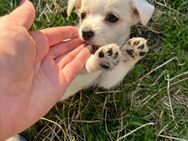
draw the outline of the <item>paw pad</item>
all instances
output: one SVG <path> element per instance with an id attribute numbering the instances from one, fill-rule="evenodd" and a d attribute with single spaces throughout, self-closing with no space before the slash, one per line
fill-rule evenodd
<path id="1" fill-rule="evenodd" d="M 113 44 L 109 44 L 109 45 L 104 46 L 98 49 L 96 53 L 97 56 L 98 54 L 99 62 L 99 66 L 104 69 L 106 70 L 110 70 L 111 69 L 119 63 L 119 47 L 117 45 Z"/>
<path id="2" fill-rule="evenodd" d="M 127 49 L 126 52 L 132 57 L 134 57 L 134 53 L 135 53 L 133 49 Z"/>
<path id="3" fill-rule="evenodd" d="M 100 53 L 99 51 L 99 58 L 103 58 L 104 56 L 104 54 L 102 50 Z"/>
<path id="4" fill-rule="evenodd" d="M 137 58 L 140 59 L 146 55 L 148 51 L 147 42 L 144 38 L 143 38 L 137 37 L 139 38 L 133 38 L 129 40 L 123 50 L 126 50 L 127 54 L 133 58 Z"/>

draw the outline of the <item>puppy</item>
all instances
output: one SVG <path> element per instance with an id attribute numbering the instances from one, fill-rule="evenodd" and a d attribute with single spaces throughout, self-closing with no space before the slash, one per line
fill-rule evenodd
<path id="1" fill-rule="evenodd" d="M 78 75 L 68 88 L 61 100 L 64 100 L 73 95 L 82 89 L 92 86 L 102 87 L 103 88 L 108 89 L 114 86 L 116 86 L 133 67 L 137 62 L 145 56 L 148 51 L 147 43 L 144 38 L 133 38 L 127 41 L 130 33 L 130 27 L 140 22 L 144 25 L 146 25 L 151 17 L 154 11 L 154 7 L 145 0 L 97 0 L 93 1 L 89 0 L 69 0 L 68 5 L 67 14 L 70 15 L 74 7 L 80 19 L 80 23 L 79 32 L 80 38 L 90 45 L 93 54 L 90 57 L 87 61 L 85 67 L 85 72 Z"/>

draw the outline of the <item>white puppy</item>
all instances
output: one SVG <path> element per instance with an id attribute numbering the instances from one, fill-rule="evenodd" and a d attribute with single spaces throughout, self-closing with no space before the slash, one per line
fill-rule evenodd
<path id="1" fill-rule="evenodd" d="M 145 56 L 148 50 L 147 44 L 145 38 L 133 38 L 127 41 L 126 41 L 129 36 L 131 26 L 135 25 L 140 21 L 144 25 L 146 25 L 151 17 L 154 11 L 154 7 L 145 0 L 94 0 L 96 1 L 88 0 L 68 0 L 68 16 L 75 7 L 80 19 L 80 25 L 79 32 L 80 38 L 86 42 L 91 45 L 91 49 L 94 54 L 89 58 L 85 66 L 85 71 L 76 77 L 74 81 L 73 81 L 64 95 L 61 100 L 64 100 L 73 95 L 77 92 L 84 88 L 92 86 L 102 87 L 103 88 L 108 89 L 118 84 L 124 77 L 133 67 L 139 60 Z"/>

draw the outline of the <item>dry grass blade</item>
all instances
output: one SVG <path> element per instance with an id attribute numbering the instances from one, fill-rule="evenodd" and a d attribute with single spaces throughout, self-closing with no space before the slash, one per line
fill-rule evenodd
<path id="1" fill-rule="evenodd" d="M 155 125 L 154 123 L 147 123 L 143 125 L 142 125 L 139 127 L 133 130 L 127 134 L 117 139 L 116 141 L 119 141 L 127 137 L 140 129 L 146 127 L 146 126 Z"/>
<path id="2" fill-rule="evenodd" d="M 182 139 L 174 137 L 163 135 L 158 135 L 158 137 L 160 137 L 171 140 L 178 141 L 188 141 L 188 140 L 184 139 Z"/>

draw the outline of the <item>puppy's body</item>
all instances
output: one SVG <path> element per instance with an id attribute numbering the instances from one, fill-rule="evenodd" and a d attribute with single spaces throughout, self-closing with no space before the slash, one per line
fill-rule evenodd
<path id="1" fill-rule="evenodd" d="M 100 76 L 101 72 L 94 72 L 96 73 L 88 74 L 90 73 L 83 74 L 79 74 L 73 81 L 68 88 L 61 100 L 64 100 L 73 95 L 77 92 L 81 90 L 82 89 L 87 88 L 95 84 L 96 83 L 96 79 Z"/>
<path id="2" fill-rule="evenodd" d="M 118 84 L 140 59 L 144 57 L 148 50 L 147 44 L 145 39 L 141 38 L 136 38 L 130 39 L 127 43 L 126 41 L 129 36 L 131 26 L 141 21 L 145 26 L 150 18 L 154 10 L 154 7 L 144 0 L 98 0 L 94 1 L 86 0 L 69 0 L 68 9 L 68 15 L 75 6 L 80 19 L 80 26 L 79 31 L 80 37 L 92 46 L 96 46 L 100 47 L 88 60 L 85 66 L 85 70 L 81 74 L 77 76 L 68 89 L 64 95 L 61 100 L 64 100 L 69 97 L 73 95 L 81 89 L 89 87 L 93 85 L 107 89 L 108 89 Z"/>

